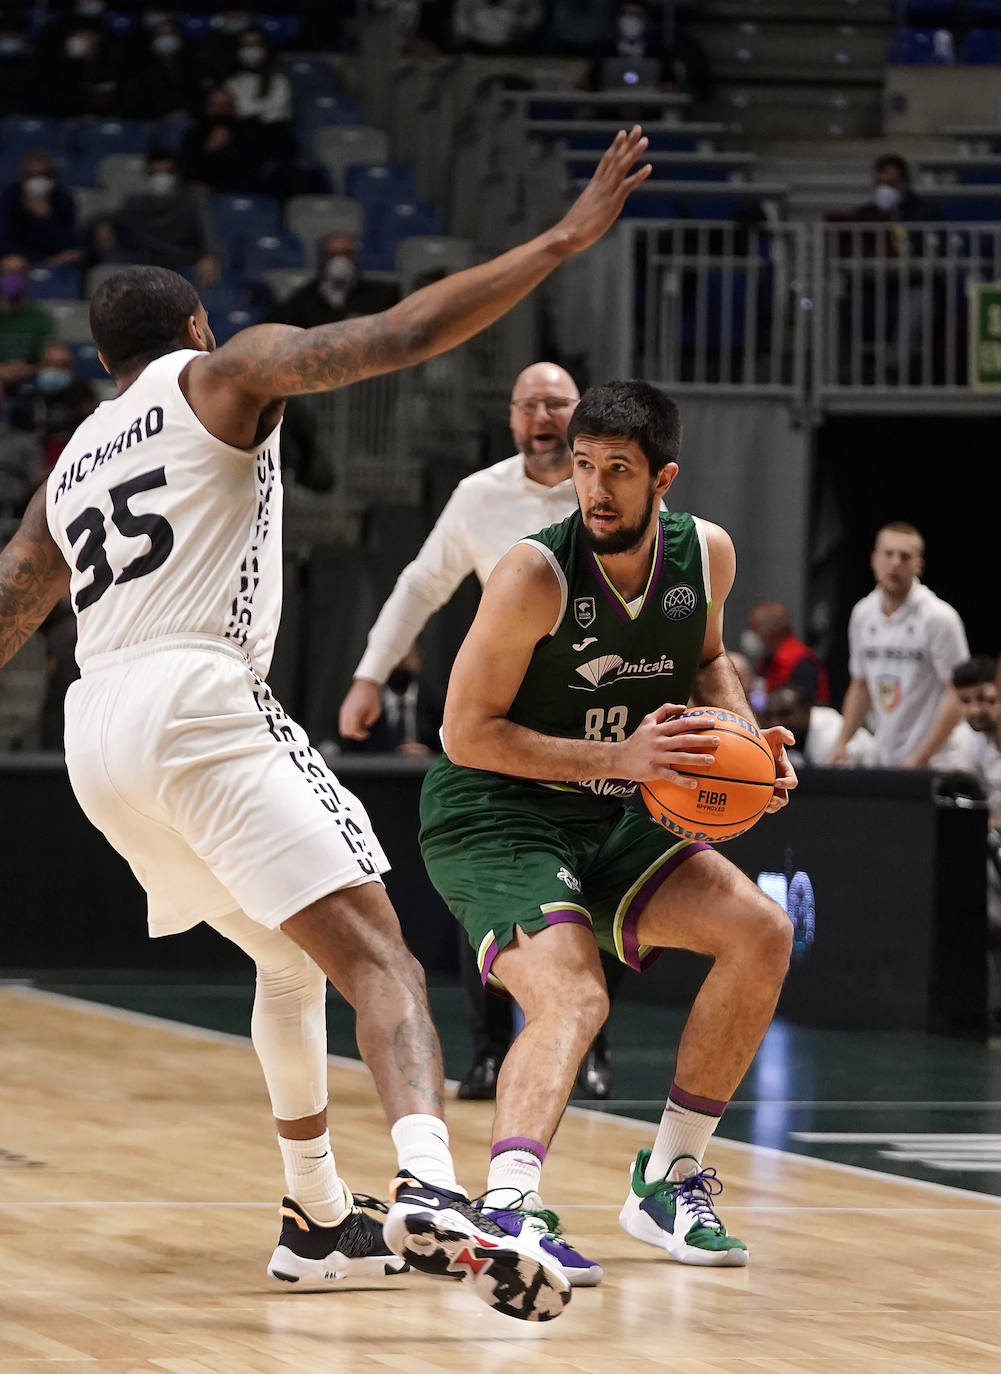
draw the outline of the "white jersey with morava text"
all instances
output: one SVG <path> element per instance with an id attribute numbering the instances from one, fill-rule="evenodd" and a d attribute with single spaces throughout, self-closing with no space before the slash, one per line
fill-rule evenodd
<path id="1" fill-rule="evenodd" d="M 169 636 L 204 635 L 229 641 L 245 653 L 262 678 L 269 669 L 281 610 L 282 590 L 281 526 L 282 506 L 278 425 L 254 451 L 235 448 L 212 436 L 195 416 L 179 387 L 179 375 L 198 352 L 181 349 L 151 362 L 124 393 L 102 404 L 79 426 L 60 455 L 47 482 L 46 511 L 50 532 L 71 567 L 71 598 L 77 618 L 77 659 L 82 668 L 90 657 Z"/>

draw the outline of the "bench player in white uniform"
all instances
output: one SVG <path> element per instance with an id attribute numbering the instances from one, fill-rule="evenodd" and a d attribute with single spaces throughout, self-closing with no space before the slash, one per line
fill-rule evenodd
<path id="1" fill-rule="evenodd" d="M 275 1277 L 315 1279 L 392 1272 L 408 1259 L 416 1268 L 463 1277 L 486 1302 L 513 1316 L 542 1321 L 559 1314 L 569 1297 L 569 1281 L 538 1241 L 512 1238 L 470 1206 L 457 1186 L 444 1121 L 441 1052 L 427 1006 L 423 972 L 406 948 L 379 874 L 388 866 L 362 807 L 341 785 L 265 685 L 281 601 L 281 485 L 278 443 L 284 397 L 329 389 L 416 363 L 456 345 L 503 314 L 562 261 L 601 237 L 649 166 L 629 172 L 646 142 L 638 129 L 617 135 L 586 190 L 554 228 L 492 261 L 436 283 L 381 314 L 305 331 L 274 325 L 245 330 L 216 351 L 205 310 L 185 279 L 159 268 L 130 268 L 102 283 L 91 304 L 91 331 L 119 393 L 79 426 L 0 559 L 0 667 L 40 624 L 68 584 L 77 617 L 80 678 L 67 695 L 66 754 L 72 785 L 86 813 L 126 858 L 148 893 L 151 935 L 178 932 L 204 920 L 244 949 L 258 966 L 252 1033 L 276 1115 L 288 1187 L 281 1238 L 268 1269 Z M 357 1040 L 390 1120 L 401 1172 L 384 1226 L 356 1206 L 336 1171 L 326 1127 L 325 978 L 355 1007 Z"/>

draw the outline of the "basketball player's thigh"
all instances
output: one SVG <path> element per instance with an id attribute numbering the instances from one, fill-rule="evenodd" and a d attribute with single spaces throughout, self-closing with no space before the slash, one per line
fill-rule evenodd
<path id="1" fill-rule="evenodd" d="M 769 930 L 777 923 L 788 925 L 786 914 L 736 866 L 713 848 L 707 847 L 693 855 L 658 887 L 637 916 L 635 926 L 637 940 L 642 944 L 664 948 L 681 948 L 714 955 L 738 936 L 751 933 L 754 929 Z"/>
<path id="2" fill-rule="evenodd" d="M 530 934 L 558 924 L 576 924 L 591 928 L 590 914 L 582 900 L 577 847 L 561 826 L 552 823 L 545 806 L 508 808 L 498 804 L 454 816 L 454 825 L 439 825 L 434 836 L 423 835 L 422 853 L 431 880 L 465 931 L 476 954 L 481 976 L 485 979 L 498 952 L 511 944 L 518 929 Z"/>

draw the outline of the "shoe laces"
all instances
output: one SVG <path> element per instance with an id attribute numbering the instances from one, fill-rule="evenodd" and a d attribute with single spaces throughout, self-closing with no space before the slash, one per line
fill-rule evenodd
<path id="1" fill-rule="evenodd" d="M 389 1210 L 388 1204 L 382 1200 L 370 1195 L 357 1193 L 353 1195 L 354 1205 L 365 1209 L 371 1211 L 387 1214 Z"/>
<path id="2" fill-rule="evenodd" d="M 473 1201 L 473 1205 L 481 1210 L 485 1208 L 508 1212 L 517 1212 L 524 1216 L 539 1220 L 545 1225 L 547 1235 L 554 1239 L 560 1239 L 562 1235 L 562 1226 L 558 1214 L 553 1210 L 542 1208 L 527 1208 L 524 1204 L 529 1194 L 525 1192 L 518 1192 L 514 1188 L 504 1187 L 488 1190 Z M 501 1207 L 487 1201 L 492 1193 L 509 1193 L 514 1195 L 514 1200 Z"/>
<path id="3" fill-rule="evenodd" d="M 699 1170 L 679 1182 L 665 1183 L 665 1188 L 671 1191 L 684 1202 L 687 1208 L 701 1226 L 725 1233 L 725 1228 L 715 1212 L 712 1199 L 723 1192 L 723 1186 L 714 1167 Z"/>

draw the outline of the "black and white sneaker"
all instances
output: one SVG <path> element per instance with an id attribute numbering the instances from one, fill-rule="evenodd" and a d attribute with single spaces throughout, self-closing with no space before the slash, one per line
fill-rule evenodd
<path id="1" fill-rule="evenodd" d="M 484 1211 L 473 1206 L 464 1194 L 424 1183 L 402 1173 L 391 1186 L 392 1201 L 383 1227 L 386 1245 L 415 1269 L 433 1276 L 463 1279 L 486 1304 L 511 1317 L 531 1321 L 549 1321 L 560 1315 L 571 1296 L 571 1287 L 559 1263 L 526 1239 L 508 1233 Z"/>
<path id="2" fill-rule="evenodd" d="M 336 1223 L 322 1224 L 316 1221 L 293 1199 L 285 1196 L 281 1205 L 282 1228 L 278 1244 L 269 1262 L 267 1272 L 273 1278 L 291 1283 L 305 1281 L 312 1285 L 330 1283 L 346 1278 L 379 1277 L 404 1272 L 408 1264 L 388 1249 L 383 1238 L 382 1219 L 371 1216 L 361 1207 L 384 1213 L 388 1210 L 385 1204 L 363 1194 L 355 1198 L 345 1189 L 349 1206 Z"/>

